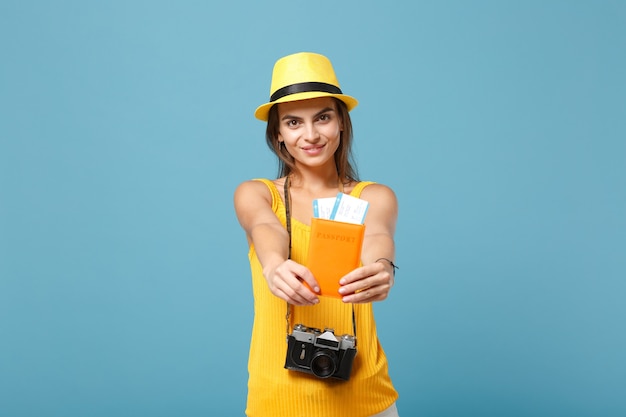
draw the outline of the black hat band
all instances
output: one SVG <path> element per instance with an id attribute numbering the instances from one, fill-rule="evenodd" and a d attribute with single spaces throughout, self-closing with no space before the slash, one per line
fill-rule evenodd
<path id="1" fill-rule="evenodd" d="M 279 89 L 272 94 L 270 98 L 270 102 L 273 102 L 283 97 L 297 93 L 317 91 L 318 92 L 324 92 L 334 94 L 343 94 L 340 88 L 334 85 L 326 83 L 320 82 L 304 82 L 286 86 Z"/>

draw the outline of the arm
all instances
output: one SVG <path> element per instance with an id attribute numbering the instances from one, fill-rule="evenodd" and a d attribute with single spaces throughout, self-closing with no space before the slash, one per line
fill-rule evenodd
<path id="1" fill-rule="evenodd" d="M 388 187 L 378 184 L 373 184 L 365 187 L 360 197 L 370 202 L 365 222 L 366 226 L 361 259 L 363 266 L 352 271 L 340 280 L 341 287 L 340 292 L 344 296 L 342 301 L 353 303 L 363 303 L 375 301 L 381 301 L 387 298 L 390 290 L 394 283 L 394 267 L 389 261 L 393 262 L 395 254 L 394 236 L 398 213 L 398 203 L 394 192 Z"/>
<path id="2" fill-rule="evenodd" d="M 263 274 L 270 290 L 274 295 L 294 305 L 307 305 L 314 304 L 319 301 L 316 295 L 301 282 L 306 281 L 311 287 L 319 291 L 317 283 L 312 274 L 306 267 L 288 259 L 288 252 L 289 238 L 287 232 L 272 210 L 272 198 L 270 192 L 264 184 L 258 181 L 248 181 L 239 185 L 235 191 L 234 200 L 236 214 L 241 225 L 245 232 L 249 243 L 254 245 L 256 253 L 263 269 Z"/>

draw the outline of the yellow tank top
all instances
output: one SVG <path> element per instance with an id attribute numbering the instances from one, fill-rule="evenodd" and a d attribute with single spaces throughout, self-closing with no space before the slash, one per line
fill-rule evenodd
<path id="1" fill-rule="evenodd" d="M 254 301 L 254 317 L 248 365 L 249 376 L 246 414 L 251 417 L 275 416 L 280 417 L 329 417 L 340 416 L 363 417 L 379 413 L 392 405 L 398 396 L 389 377 L 386 357 L 377 337 L 372 304 L 354 304 L 357 333 L 357 351 L 349 381 L 336 380 L 332 378 L 320 379 L 312 375 L 284 369 L 287 345 L 286 302 L 270 293 L 253 245 L 249 251 Z M 309 327 L 324 328 L 333 328 L 336 335 L 353 334 L 352 321 L 352 306 L 334 298 L 321 297 L 320 303 L 315 306 L 293 307 L 291 324 L 301 323 Z M 292 218 L 292 260 L 305 265 L 307 256 L 310 227 Z M 273 182 L 265 179 L 258 179 L 267 185 L 272 195 L 272 207 L 282 224 L 286 224 L 284 203 Z M 362 189 L 371 182 L 359 182 L 350 194 L 359 198 Z"/>

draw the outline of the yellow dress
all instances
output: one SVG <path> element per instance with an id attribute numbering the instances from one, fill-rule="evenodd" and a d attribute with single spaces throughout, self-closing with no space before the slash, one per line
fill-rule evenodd
<path id="1" fill-rule="evenodd" d="M 338 416 L 365 417 L 381 412 L 393 404 L 398 396 L 389 377 L 387 359 L 377 337 L 372 303 L 354 305 L 357 333 L 357 351 L 349 381 L 343 381 L 332 378 L 320 379 L 313 375 L 284 369 L 287 345 L 286 302 L 273 295 L 269 290 L 254 248 L 252 245 L 249 251 L 254 301 L 254 317 L 248 365 L 249 376 L 246 414 L 251 417 L 275 416 L 280 417 L 333 417 Z M 336 335 L 353 334 L 352 321 L 352 305 L 333 298 L 320 297 L 320 303 L 314 306 L 292 307 L 291 324 L 301 323 L 309 327 L 323 328 L 329 327 L 334 329 Z M 292 260 L 306 265 L 310 227 L 292 218 Z M 273 182 L 265 179 L 258 179 L 267 185 L 272 194 L 272 207 L 282 224 L 286 224 L 284 203 Z M 357 197 L 370 182 L 359 182 L 350 194 Z"/>

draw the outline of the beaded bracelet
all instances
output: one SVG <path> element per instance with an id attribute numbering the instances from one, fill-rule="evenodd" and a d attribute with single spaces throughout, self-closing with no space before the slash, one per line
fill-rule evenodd
<path id="1" fill-rule="evenodd" d="M 393 274 L 395 278 L 396 269 L 399 269 L 399 267 L 394 264 L 394 262 L 387 258 L 385 258 L 383 257 L 376 260 L 375 262 L 383 261 L 383 260 L 388 262 L 391 265 L 393 269 Z"/>

